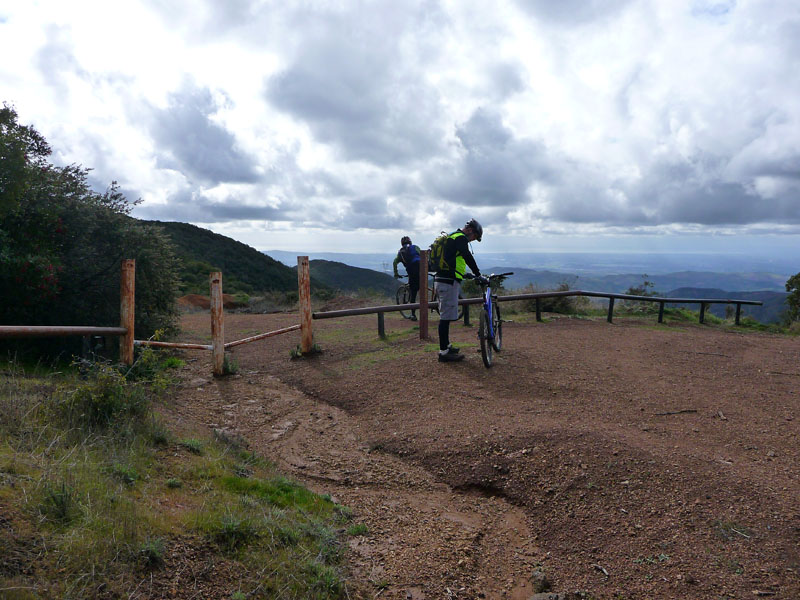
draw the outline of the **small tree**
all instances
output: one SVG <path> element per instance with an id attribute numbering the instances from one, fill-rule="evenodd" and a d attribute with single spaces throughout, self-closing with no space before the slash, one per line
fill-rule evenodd
<path id="1" fill-rule="evenodd" d="M 786 291 L 790 293 L 786 299 L 788 307 L 788 316 L 790 321 L 796 321 L 800 320 L 800 273 L 798 273 L 788 279 L 785 285 Z"/>
<path id="2" fill-rule="evenodd" d="M 659 295 L 654 289 L 654 283 L 648 280 L 648 274 L 642 274 L 643 282 L 637 286 L 630 286 L 624 293 L 630 295 L 651 297 Z M 653 302 L 647 302 L 632 300 L 624 300 L 623 305 L 628 311 L 633 312 L 647 313 L 657 311 L 659 307 Z"/>

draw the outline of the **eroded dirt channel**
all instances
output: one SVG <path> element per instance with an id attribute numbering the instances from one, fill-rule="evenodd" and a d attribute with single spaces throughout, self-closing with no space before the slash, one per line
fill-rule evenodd
<path id="1" fill-rule="evenodd" d="M 313 324 L 322 355 L 290 362 L 289 351 L 299 341 L 295 333 L 235 348 L 239 375 L 212 380 L 207 355 L 193 354 L 175 406 L 177 418 L 237 432 L 291 476 L 351 507 L 371 533 L 350 542 L 356 596 L 391 598 L 530 598 L 545 575 L 555 592 L 585 591 L 597 598 L 800 598 L 800 505 L 798 401 L 800 339 L 699 326 L 561 319 L 542 324 L 522 321 L 506 325 L 504 349 L 492 370 L 485 370 L 476 351 L 475 330 L 456 326 L 454 337 L 468 357 L 460 364 L 438 364 L 433 345 L 421 343 L 409 323 L 391 315 L 386 321 L 389 340 L 379 342 L 374 315 Z M 226 315 L 226 339 L 233 340 L 295 323 L 297 315 Z M 208 339 L 208 315 L 198 313 L 184 316 L 185 338 Z"/>

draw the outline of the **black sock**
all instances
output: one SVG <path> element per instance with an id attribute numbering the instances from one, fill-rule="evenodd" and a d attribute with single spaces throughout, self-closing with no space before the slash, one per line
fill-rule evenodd
<path id="1" fill-rule="evenodd" d="M 439 320 L 438 330 L 440 343 L 440 350 L 446 350 L 449 346 L 449 329 L 450 321 L 444 320 Z"/>

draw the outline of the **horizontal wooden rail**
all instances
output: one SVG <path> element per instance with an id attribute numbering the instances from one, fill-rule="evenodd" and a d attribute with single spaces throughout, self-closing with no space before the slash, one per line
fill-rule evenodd
<path id="1" fill-rule="evenodd" d="M 611 323 L 615 299 L 623 300 L 653 302 L 658 302 L 660 306 L 658 322 L 663 322 L 664 304 L 700 304 L 700 323 L 704 322 L 706 304 L 737 304 L 735 323 L 739 325 L 742 305 L 763 305 L 761 301 L 713 298 L 707 299 L 681 298 L 668 298 L 656 296 L 644 296 L 625 294 L 575 290 L 566 290 L 497 296 L 498 301 L 515 301 L 532 299 L 537 301 L 536 311 L 537 320 L 541 320 L 540 300 L 546 298 L 578 296 L 604 298 L 609 300 L 608 315 L 607 320 Z M 423 302 L 412 304 L 398 304 L 319 312 L 312 313 L 312 319 L 323 319 L 372 314 L 379 314 L 378 328 L 383 335 L 383 326 L 382 317 L 383 313 L 407 310 L 422 310 Z M 467 305 L 482 304 L 483 298 L 478 298 L 459 299 L 459 305 Z M 465 310 L 465 324 L 468 324 L 468 312 Z"/>
<path id="2" fill-rule="evenodd" d="M 73 326 L 0 326 L 0 338 L 39 337 L 91 336 L 125 336 L 128 329 L 121 327 L 74 326 Z"/>
<path id="3" fill-rule="evenodd" d="M 225 349 L 267 338 L 300 329 L 301 325 L 300 324 L 261 334 L 224 344 Z"/>
<path id="4" fill-rule="evenodd" d="M 148 340 L 135 340 L 133 345 L 140 346 L 146 346 L 166 348 L 192 349 L 207 350 L 211 350 L 213 346 L 209 345 L 197 344 L 193 343 L 171 342 L 164 342 Z"/>

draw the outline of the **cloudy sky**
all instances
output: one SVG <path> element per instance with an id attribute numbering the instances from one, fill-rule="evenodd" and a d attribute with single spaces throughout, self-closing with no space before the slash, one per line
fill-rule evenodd
<path id="1" fill-rule="evenodd" d="M 302 251 L 381 251 L 395 249 L 403 232 L 426 244 L 441 230 L 456 228 L 472 215 L 484 224 L 486 236 L 479 250 L 683 250 L 788 252 L 800 247 L 800 3 L 796 0 L 426 0 L 412 1 L 128 0 L 123 3 L 87 0 L 0 0 L 0 100 L 15 106 L 23 123 L 34 125 L 54 147 L 54 163 L 91 166 L 93 184 L 101 191 L 116 179 L 131 199 L 143 198 L 135 217 L 193 222 L 263 249 Z"/>

